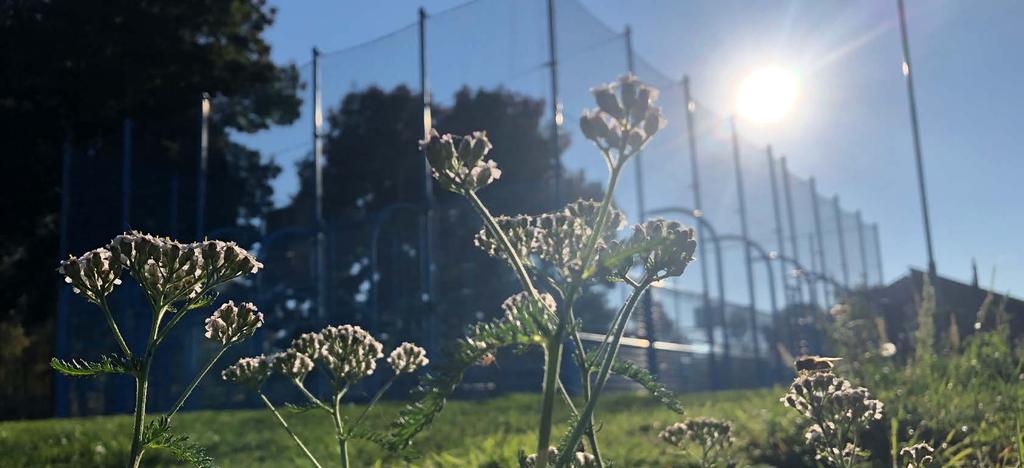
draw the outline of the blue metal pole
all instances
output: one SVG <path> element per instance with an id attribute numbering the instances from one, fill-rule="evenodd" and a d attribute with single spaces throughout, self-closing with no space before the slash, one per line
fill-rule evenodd
<path id="1" fill-rule="evenodd" d="M 762 359 L 757 321 L 756 296 L 753 268 L 753 261 L 748 228 L 743 175 L 736 123 L 734 117 L 729 117 L 730 124 L 738 199 L 741 234 L 744 240 L 743 249 L 744 247 L 749 307 L 749 319 L 751 330 L 755 365 L 763 382 L 764 373 L 760 371 L 760 363 Z"/>

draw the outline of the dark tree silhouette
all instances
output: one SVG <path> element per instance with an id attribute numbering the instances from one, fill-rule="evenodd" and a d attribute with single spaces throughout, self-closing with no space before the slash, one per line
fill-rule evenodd
<path id="1" fill-rule="evenodd" d="M 420 297 L 419 252 L 419 225 L 415 209 L 399 212 L 384 225 L 380 235 L 378 298 L 375 315 L 370 264 L 370 233 L 366 226 L 388 207 L 400 202 L 422 207 L 424 186 L 424 160 L 417 143 L 423 136 L 421 97 L 403 86 L 389 91 L 373 88 L 349 94 L 327 116 L 324 212 L 332 231 L 330 251 L 332 319 L 379 326 L 394 340 L 421 338 L 427 311 Z M 502 179 L 479 193 L 495 213 L 540 213 L 554 206 L 552 145 L 544 126 L 544 102 L 503 90 L 462 90 L 457 93 L 451 106 L 436 106 L 431 110 L 438 131 L 462 134 L 485 128 L 494 147 L 490 155 L 503 170 Z M 432 312 L 440 339 L 461 335 L 465 325 L 500 312 L 499 303 L 520 289 L 516 280 L 499 261 L 470 246 L 482 223 L 467 201 L 434 185 L 436 207 L 436 289 L 439 293 Z M 309 245 L 300 243 L 268 254 L 267 283 L 293 282 L 292 295 L 280 297 L 300 313 L 311 298 L 310 259 L 299 252 L 309 252 Z M 300 167 L 301 186 L 292 204 L 271 215 L 271 229 L 297 223 L 311 225 L 313 185 L 311 162 Z M 599 197 L 601 186 L 584 181 L 581 174 L 568 174 L 561 183 L 567 200 Z M 609 316 L 601 297 L 586 301 L 595 315 Z"/>
<path id="2" fill-rule="evenodd" d="M 0 335 L 27 340 L 23 355 L 1 358 L 0 416 L 45 416 L 51 400 L 46 356 L 52 353 L 52 328 L 58 279 L 54 271 L 58 250 L 63 145 L 73 147 L 73 208 L 69 246 L 74 252 L 99 245 L 120 229 L 120 156 L 123 119 L 133 120 L 135 169 L 131 226 L 192 238 L 199 96 L 204 90 L 214 96 L 215 112 L 211 127 L 210 154 L 210 200 L 216 200 L 207 214 L 207 227 L 241 224 L 269 207 L 269 179 L 277 169 L 261 162 L 257 153 L 230 141 L 228 129 L 249 132 L 294 120 L 298 116 L 297 72 L 293 66 L 279 67 L 270 60 L 270 45 L 261 37 L 273 21 L 275 12 L 262 0 L 213 0 L 83 2 L 72 0 L 13 0 L 0 3 L 0 108 L 5 150 L 0 158 L 0 207 L 5 217 L 0 247 Z"/>

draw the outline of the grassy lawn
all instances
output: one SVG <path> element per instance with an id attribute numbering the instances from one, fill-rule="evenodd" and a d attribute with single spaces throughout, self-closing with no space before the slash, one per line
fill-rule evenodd
<path id="1" fill-rule="evenodd" d="M 539 399 L 534 395 L 521 394 L 480 401 L 452 401 L 429 430 L 416 439 L 415 447 L 423 456 L 411 464 L 389 457 L 376 446 L 358 441 L 349 444 L 352 466 L 516 466 L 517 449 L 531 447 L 535 442 L 534 429 Z M 122 466 L 129 446 L 130 421 L 128 415 L 72 419 L 12 422 L 0 423 L 0 467 L 76 466 Z M 238 410 L 234 411 L 200 411 L 183 414 L 176 421 L 176 429 L 206 447 L 219 466 L 271 467 L 307 466 L 308 462 L 266 410 Z M 621 466 L 687 466 L 686 462 L 656 438 L 661 429 L 680 418 L 643 395 L 610 394 L 599 415 L 603 454 Z M 761 460 L 782 459 L 788 450 L 765 441 L 776 422 L 787 417 L 778 400 L 781 389 L 683 395 L 689 417 L 704 415 L 726 418 L 734 422 L 740 451 Z M 286 414 L 285 416 L 324 465 L 337 465 L 337 449 L 328 417 L 321 413 Z M 384 427 L 402 405 L 398 402 L 382 404 L 374 413 L 376 427 Z M 156 450 L 147 454 L 147 466 L 172 466 L 176 464 L 171 454 Z M 349 407 L 346 414 L 353 414 L 357 408 Z"/>

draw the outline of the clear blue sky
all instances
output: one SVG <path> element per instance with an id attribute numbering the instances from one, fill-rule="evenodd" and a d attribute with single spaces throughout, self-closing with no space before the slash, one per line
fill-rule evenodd
<path id="1" fill-rule="evenodd" d="M 861 208 L 866 220 L 880 223 L 887 278 L 905 273 L 907 266 L 925 266 L 925 254 L 904 83 L 900 70 L 901 56 L 895 0 L 864 2 L 828 1 L 647 1 L 583 0 L 583 4 L 604 23 L 617 30 L 632 24 L 636 51 L 669 76 L 690 75 L 700 99 L 723 114 L 731 112 L 738 80 L 760 65 L 779 64 L 797 69 L 804 81 L 796 111 L 782 122 L 764 127 L 740 120 L 739 126 L 746 140 L 770 144 L 789 157 L 791 170 L 799 174 L 815 174 L 820 192 L 839 193 L 845 206 Z M 977 257 L 983 285 L 988 284 L 991 269 L 997 269 L 996 288 L 1019 295 L 1024 288 L 1024 249 L 1020 248 L 1024 226 L 1024 157 L 1020 108 L 1024 104 L 1023 1 L 908 0 L 910 34 L 939 273 L 964 280 L 970 279 L 970 258 Z M 277 1 L 278 21 L 268 34 L 276 61 L 306 63 L 312 44 L 324 50 L 336 50 L 359 44 L 415 22 L 417 4 L 411 2 L 313 1 Z M 427 12 L 439 12 L 464 2 L 443 0 L 424 3 Z M 523 47 L 536 48 L 546 38 L 521 38 Z M 413 51 L 401 57 L 375 57 L 382 62 L 416 57 Z M 497 14 L 480 22 L 500 22 L 504 17 Z M 514 0 L 522 4 L 542 4 L 544 0 Z M 524 87 L 543 85 L 526 77 Z M 431 80 L 445 73 L 432 68 Z"/>

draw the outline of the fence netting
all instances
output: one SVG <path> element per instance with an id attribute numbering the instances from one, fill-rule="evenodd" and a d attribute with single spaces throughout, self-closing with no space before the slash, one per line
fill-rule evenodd
<path id="1" fill-rule="evenodd" d="M 720 360 L 727 344 L 737 385 L 754 385 L 759 365 L 770 361 L 783 337 L 781 311 L 814 302 L 821 310 L 848 289 L 883 282 L 878 227 L 839 203 L 828 187 L 813 188 L 808 178 L 788 171 L 780 159 L 785 150 L 742 138 L 744 124 L 703 104 L 697 82 L 688 101 L 681 76 L 667 76 L 628 44 L 628 33 L 606 26 L 578 0 L 554 0 L 552 25 L 546 1 L 477 0 L 442 12 L 428 12 L 421 24 L 410 8 L 409 25 L 362 44 L 339 50 L 321 49 L 310 61 L 297 65 L 293 92 L 301 99 L 295 120 L 251 134 L 216 130 L 218 119 L 232 111 L 223 98 L 212 96 L 210 118 L 213 138 L 231 139 L 232 145 L 211 145 L 207 173 L 200 172 L 198 138 L 181 143 L 178 158 L 157 157 L 159 128 L 127 127 L 122 141 L 75 155 L 71 169 L 71 225 L 88 227 L 69 231 L 69 250 L 76 253 L 101 245 L 121 229 L 140 229 L 191 241 L 206 237 L 235 241 L 254 252 L 267 267 L 259 276 L 230 286 L 221 298 L 258 303 L 268 323 L 249 343 L 230 349 L 223 366 L 240 356 L 280 351 L 293 335 L 337 322 L 364 325 L 389 346 L 415 340 L 439 355 L 442 340 L 458 334 L 469 322 L 497 315 L 499 303 L 464 295 L 452 270 L 481 275 L 480 262 L 494 262 L 473 249 L 472 240 L 451 226 L 480 223 L 457 197 L 428 186 L 418 145 L 426 120 L 443 132 L 466 133 L 491 124 L 495 158 L 505 171 L 502 181 L 480 193 L 500 214 L 551 210 L 554 198 L 578 194 L 597 196 L 606 178 L 605 162 L 578 130 L 580 112 L 594 105 L 589 88 L 630 71 L 661 91 L 658 102 L 669 124 L 624 172 L 613 201 L 634 222 L 660 216 L 696 226 L 701 221 L 702 253 L 682 277 L 665 281 L 652 291 L 651 305 L 632 317 L 626 355 L 648 365 L 677 389 L 706 388 L 710 352 Z M 167 346 L 171 351 L 161 356 L 153 401 L 171 401 L 213 351 L 202 337 L 202 314 L 195 314 Z M 64 415 L 126 412 L 132 390 L 130 382 L 115 377 L 59 383 L 57 398 Z M 84 303 L 64 291 L 57 352 L 64 356 L 87 356 L 84 343 L 102 341 L 106 331 Z M 469 373 L 467 387 L 486 393 L 539 387 L 540 375 L 517 363 L 528 355 Z M 141 293 L 128 287 L 118 291 L 115 305 L 131 342 L 142 342 L 150 325 Z M 192 407 L 220 407 L 248 404 L 212 374 L 193 400 Z M 742 176 L 747 238 L 743 237 L 738 176 Z M 608 303 L 617 304 L 624 291 L 610 287 L 602 293 Z M 495 281 L 494 292 L 515 293 L 514 282 Z M 513 136 L 525 131 L 533 134 L 526 144 Z M 423 78 L 431 107 L 425 116 Z M 643 314 L 652 314 L 655 327 L 648 330 Z M 699 178 L 701 201 L 696 200 L 693 182 Z M 204 195 L 197 189 L 203 176 L 207 187 Z M 313 156 L 321 147 L 321 168 Z M 193 118 L 200 120 L 198 97 Z"/>

